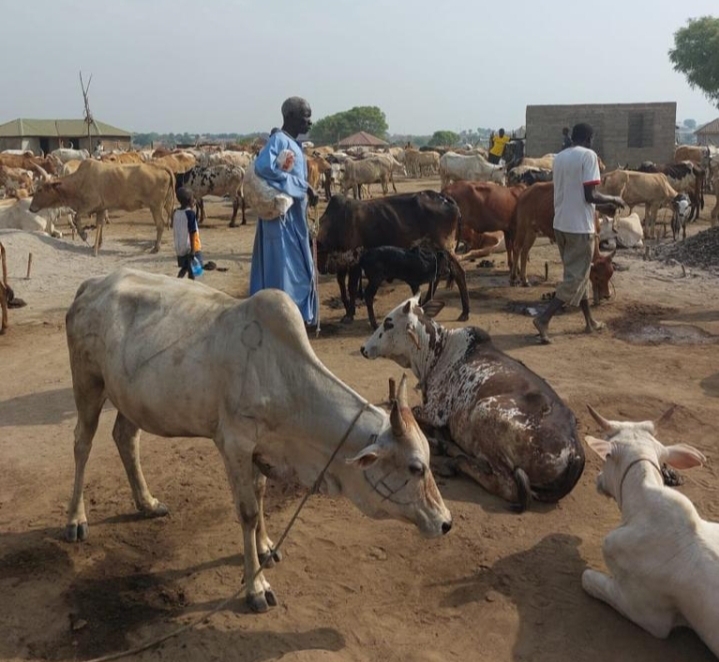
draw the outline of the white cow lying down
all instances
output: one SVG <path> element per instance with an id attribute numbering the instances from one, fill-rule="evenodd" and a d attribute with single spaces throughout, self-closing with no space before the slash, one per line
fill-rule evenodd
<path id="1" fill-rule="evenodd" d="M 691 501 L 681 493 L 665 486 L 660 467 L 665 462 L 681 470 L 701 465 L 706 459 L 701 452 L 685 443 L 664 447 L 654 436 L 655 426 L 651 421 L 637 422 L 608 421 L 590 408 L 591 413 L 607 434 L 607 440 L 586 437 L 587 444 L 606 462 L 597 480 L 597 491 L 616 500 L 621 510 L 622 524 L 605 538 L 603 545 L 604 558 L 612 576 L 592 570 L 583 571 L 582 585 L 589 594 L 605 602 L 656 637 L 665 638 L 675 626 L 692 627 L 715 655 L 719 656 L 719 524 L 702 520 Z"/>
<path id="2" fill-rule="evenodd" d="M 242 302 L 197 282 L 122 269 L 104 277 L 87 280 L 81 285 L 65 319 L 78 422 L 75 431 L 75 481 L 66 533 L 70 541 L 87 538 L 88 528 L 83 498 L 84 471 L 103 404 L 108 398 L 118 410 L 113 435 L 128 476 L 137 508 L 148 515 L 167 515 L 167 508 L 150 494 L 141 469 L 139 453 L 140 429 L 164 437 L 203 437 L 213 439 L 224 461 L 244 537 L 244 565 L 248 604 L 254 611 L 264 611 L 277 601 L 261 570 L 260 560 L 280 560 L 266 532 L 262 508 L 266 475 L 280 477 L 293 471 L 305 486 L 311 487 L 345 433 L 349 435 L 336 460 L 329 467 L 321 487 L 330 494 L 345 494 L 369 517 L 409 520 L 427 537 L 448 533 L 452 522 L 429 468 L 429 447 L 407 404 L 404 378 L 390 415 L 372 405 L 328 371 L 313 352 L 300 314 L 294 302 L 280 290 L 265 290 Z"/>
<path id="3" fill-rule="evenodd" d="M 62 237 L 61 233 L 55 229 L 55 225 L 63 216 L 68 215 L 72 223 L 72 211 L 67 208 L 57 208 L 42 210 L 38 213 L 29 212 L 31 199 L 0 201 L 0 229 L 16 229 L 28 232 L 43 232 L 58 237 Z"/>

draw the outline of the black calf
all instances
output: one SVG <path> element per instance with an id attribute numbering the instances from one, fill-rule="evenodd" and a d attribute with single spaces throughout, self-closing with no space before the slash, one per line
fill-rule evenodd
<path id="1" fill-rule="evenodd" d="M 409 285 L 414 295 L 418 293 L 422 284 L 428 283 L 429 287 L 423 303 L 429 300 L 434 296 L 439 279 L 449 274 L 449 262 L 444 251 L 435 252 L 419 248 L 405 249 L 387 246 L 365 250 L 358 263 L 369 282 L 363 292 L 370 322 L 373 328 L 378 328 L 373 308 L 374 298 L 381 284 L 386 281 L 391 282 L 395 279 L 401 280 Z"/>

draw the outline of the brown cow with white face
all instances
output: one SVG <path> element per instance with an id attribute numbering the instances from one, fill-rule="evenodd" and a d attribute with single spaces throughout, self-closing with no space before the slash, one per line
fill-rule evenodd
<path id="1" fill-rule="evenodd" d="M 446 431 L 459 449 L 457 468 L 470 476 L 488 491 L 525 509 L 533 497 L 541 501 L 554 502 L 569 494 L 581 475 L 584 465 L 584 453 L 576 432 L 576 421 L 573 413 L 545 381 L 522 364 L 496 348 L 487 333 L 476 327 L 447 329 L 431 319 L 445 304 L 433 300 L 421 307 L 418 298 L 412 298 L 394 309 L 360 350 L 365 358 L 389 357 L 402 366 L 412 369 L 422 389 L 423 403 L 416 416 L 418 421 Z"/>

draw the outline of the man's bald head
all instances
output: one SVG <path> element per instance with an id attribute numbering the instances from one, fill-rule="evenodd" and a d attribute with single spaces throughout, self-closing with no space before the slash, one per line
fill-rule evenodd
<path id="1" fill-rule="evenodd" d="M 281 111 L 283 116 L 283 131 L 295 138 L 302 134 L 307 133 L 312 125 L 311 119 L 311 109 L 308 102 L 304 99 L 300 97 L 289 97 L 282 105 Z"/>

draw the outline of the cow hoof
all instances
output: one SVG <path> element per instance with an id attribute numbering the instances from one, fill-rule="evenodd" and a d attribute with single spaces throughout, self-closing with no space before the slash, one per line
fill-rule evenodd
<path id="1" fill-rule="evenodd" d="M 354 320 L 353 316 L 345 315 L 341 320 L 341 324 L 347 325 L 352 324 Z"/>
<path id="2" fill-rule="evenodd" d="M 265 591 L 265 598 L 267 603 L 270 607 L 274 607 L 278 605 L 277 599 L 273 591 L 272 590 L 269 590 Z"/>
<path id="3" fill-rule="evenodd" d="M 235 222 L 230 222 L 229 225 L 230 228 L 233 228 L 238 227 L 238 224 Z"/>
<path id="4" fill-rule="evenodd" d="M 159 252 L 159 246 L 154 246 L 150 251 L 151 254 L 154 254 Z"/>
<path id="5" fill-rule="evenodd" d="M 258 594 L 256 595 L 247 595 L 246 602 L 252 612 L 257 613 L 266 613 L 269 609 L 269 605 L 266 596 L 268 592 Z M 274 594 L 272 599 L 276 601 Z"/>
<path id="6" fill-rule="evenodd" d="M 469 313 L 468 312 L 466 313 L 463 312 L 457 319 L 457 321 L 468 321 L 469 317 Z"/>
<path id="7" fill-rule="evenodd" d="M 143 515 L 147 518 L 154 518 L 167 516 L 169 513 L 169 508 L 164 503 L 158 502 L 153 508 L 143 509 L 142 511 Z"/>
<path id="8" fill-rule="evenodd" d="M 528 281 L 524 281 L 521 283 L 522 287 L 528 288 L 530 285 Z"/>
<path id="9" fill-rule="evenodd" d="M 283 557 L 280 551 L 275 549 L 271 549 L 258 555 L 259 561 L 263 568 L 269 568 L 273 567 L 276 563 L 280 563 Z"/>
<path id="10" fill-rule="evenodd" d="M 65 532 L 65 539 L 69 542 L 79 542 L 86 540 L 89 534 L 89 528 L 87 522 L 83 522 L 79 524 L 67 524 Z"/>

